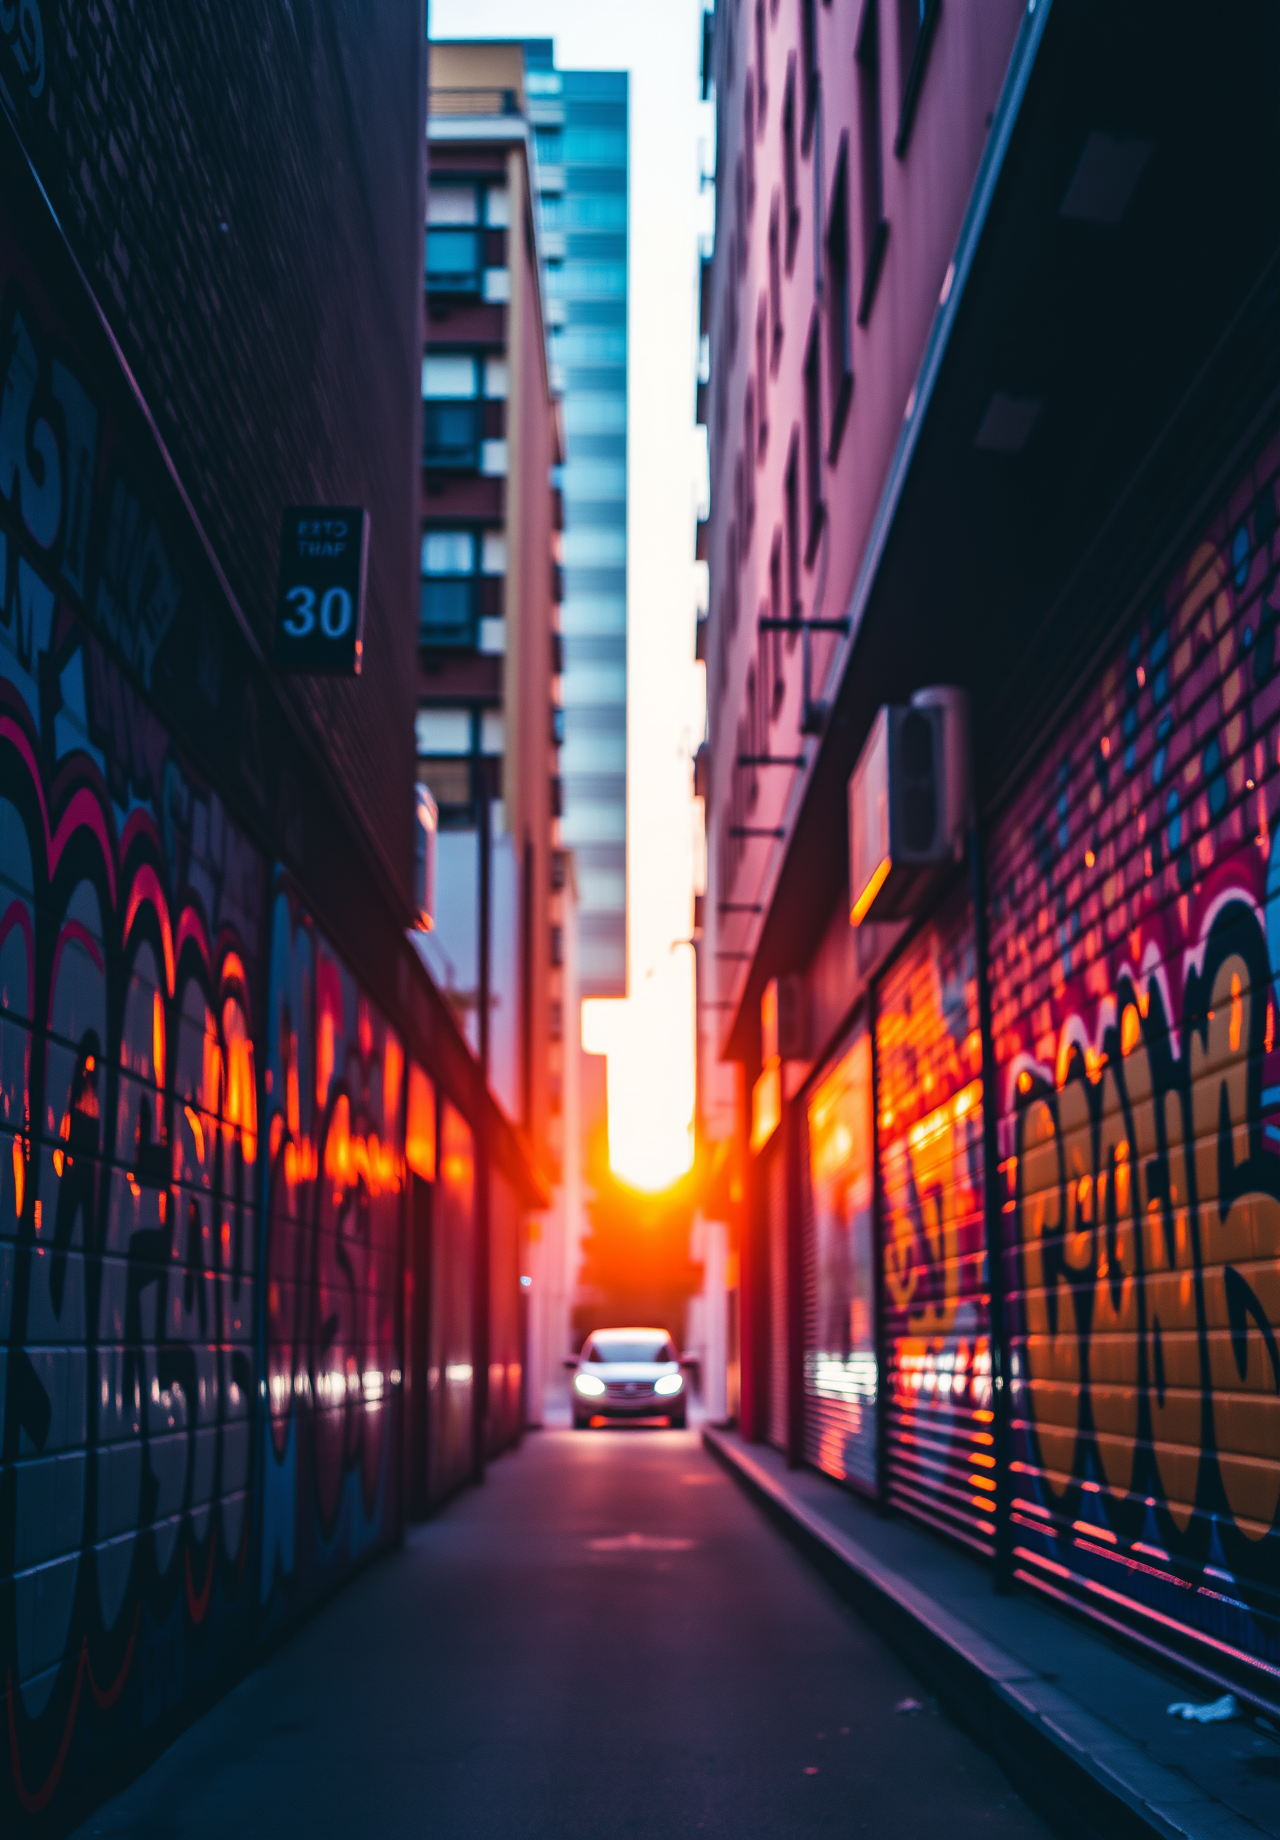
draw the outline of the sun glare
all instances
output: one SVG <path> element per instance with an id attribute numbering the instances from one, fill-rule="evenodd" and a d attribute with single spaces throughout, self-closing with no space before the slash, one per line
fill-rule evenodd
<path id="1" fill-rule="evenodd" d="M 694 1052 L 690 994 L 690 953 L 671 954 L 666 964 L 644 979 L 639 995 L 626 999 L 587 999 L 582 1006 L 582 1038 L 586 1051 L 606 1054 L 609 1158 L 615 1176 L 636 1188 L 652 1193 L 665 1188 L 689 1170 L 693 1160 Z"/>

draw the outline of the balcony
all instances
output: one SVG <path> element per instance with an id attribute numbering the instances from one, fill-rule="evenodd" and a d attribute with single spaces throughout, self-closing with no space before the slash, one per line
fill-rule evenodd
<path id="1" fill-rule="evenodd" d="M 483 231 L 477 227 L 428 227 L 426 235 L 425 277 L 428 293 L 437 295 L 478 296 L 482 291 L 484 264 Z"/>
<path id="2" fill-rule="evenodd" d="M 480 467 L 484 434 L 484 404 L 478 400 L 424 401 L 424 432 L 423 465 L 429 468 L 477 471 Z"/>

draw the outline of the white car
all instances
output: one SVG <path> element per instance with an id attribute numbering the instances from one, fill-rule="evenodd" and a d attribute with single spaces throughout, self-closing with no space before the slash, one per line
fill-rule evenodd
<path id="1" fill-rule="evenodd" d="M 684 1428 L 687 1422 L 686 1381 L 674 1343 L 665 1330 L 653 1328 L 617 1328 L 592 1332 L 576 1361 L 567 1362 L 573 1369 L 573 1420 L 575 1429 L 587 1429 L 592 1418 L 629 1419 L 665 1416 L 671 1428 Z"/>

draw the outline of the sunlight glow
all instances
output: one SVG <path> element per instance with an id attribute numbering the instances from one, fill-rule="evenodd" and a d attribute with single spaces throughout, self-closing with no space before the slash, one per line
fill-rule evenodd
<path id="1" fill-rule="evenodd" d="M 694 1055 L 692 1008 L 692 955 L 688 950 L 668 953 L 665 961 L 640 980 L 639 994 L 627 999 L 589 999 L 582 1004 L 583 1048 L 607 1055 L 607 1084 L 609 1159 L 616 1176 L 647 1193 L 661 1190 L 687 1172 L 693 1161 Z"/>

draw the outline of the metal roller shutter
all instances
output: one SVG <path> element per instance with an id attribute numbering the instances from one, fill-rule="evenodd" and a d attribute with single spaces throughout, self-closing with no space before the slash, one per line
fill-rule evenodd
<path id="1" fill-rule="evenodd" d="M 766 1186 L 769 1277 L 769 1361 L 768 1442 L 784 1452 L 788 1447 L 788 1320 L 789 1298 L 787 1258 L 786 1166 L 780 1132 L 767 1154 Z"/>
<path id="2" fill-rule="evenodd" d="M 981 1056 L 974 934 L 967 891 L 958 891 L 935 923 L 925 928 L 882 982 L 876 1017 L 880 1159 L 883 1200 L 883 1283 L 887 1489 L 892 1503 L 986 1553 L 994 1549 L 996 1489 L 984 1221 Z"/>
<path id="3" fill-rule="evenodd" d="M 807 1166 L 804 1249 L 804 1454 L 807 1461 L 840 1480 L 873 1492 L 877 1484 L 877 1363 L 875 1337 L 873 1093 L 871 1035 L 865 1025 L 859 1028 L 816 1085 L 807 1103 Z"/>
<path id="4" fill-rule="evenodd" d="M 475 1174 L 474 1137 L 467 1122 L 447 1100 L 441 1107 L 439 1171 L 433 1209 L 429 1389 L 430 1436 L 429 1465 L 432 1500 L 439 1501 L 471 1476 L 474 1465 L 473 1434 L 473 1289 Z"/>
<path id="5" fill-rule="evenodd" d="M 1013 1377 L 1013 1549 L 1019 1577 L 1212 1666 L 1273 1699 L 1280 1688 L 1280 1063 L 1273 981 L 1280 963 L 1280 859 L 1270 814 L 1280 808 L 1280 607 L 1276 491 L 1280 443 L 1273 441 L 1245 473 L 1101 671 L 1085 700 L 993 835 L 990 856 L 992 983 Z"/>

